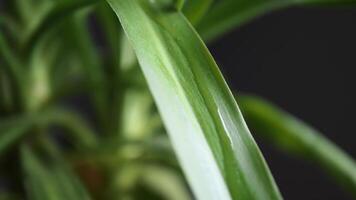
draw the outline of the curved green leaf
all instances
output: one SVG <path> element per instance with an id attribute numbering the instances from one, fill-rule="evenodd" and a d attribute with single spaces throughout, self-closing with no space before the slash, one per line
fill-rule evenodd
<path id="1" fill-rule="evenodd" d="M 356 197 L 356 161 L 348 155 L 342 150 L 326 138 L 320 133 L 289 114 L 283 111 L 272 104 L 257 97 L 251 96 L 242 96 L 237 98 L 243 113 L 246 119 L 248 124 L 258 136 L 270 142 L 283 151 L 290 154 L 298 156 L 311 162 L 317 165 L 328 173 L 337 180 L 339 184 L 346 188 Z"/>
<path id="2" fill-rule="evenodd" d="M 96 138 L 96 133 L 92 131 L 91 127 L 79 116 L 72 112 L 60 109 L 55 109 L 40 115 L 39 114 L 37 123 L 41 124 L 50 125 L 56 125 L 62 127 L 66 129 L 71 133 L 74 140 L 73 143 L 78 145 L 79 147 L 86 148 L 92 148 L 96 146 L 98 141 L 97 136 Z"/>
<path id="3" fill-rule="evenodd" d="M 41 38 L 43 34 L 59 21 L 64 19 L 64 17 L 69 16 L 72 12 L 84 7 L 91 5 L 94 3 L 98 2 L 98 0 L 74 0 L 72 1 L 57 1 L 60 3 L 57 3 L 48 11 L 34 27 L 30 29 L 25 33 L 24 40 L 24 47 L 26 51 L 32 50 L 32 49 L 35 43 L 36 45 L 37 40 Z"/>
<path id="4" fill-rule="evenodd" d="M 57 109 L 47 111 L 38 113 L 39 114 L 30 114 L 18 117 L 13 117 L 4 119 L 0 121 L 0 155 L 4 151 L 10 146 L 21 138 L 27 133 L 30 128 L 36 125 L 48 126 L 49 125 L 55 125 L 64 128 L 69 131 L 68 133 L 72 134 L 71 137 L 75 139 L 73 143 L 80 147 L 85 148 L 91 148 L 97 146 L 97 139 L 95 134 L 88 126 L 85 121 L 78 116 L 71 112 L 65 110 Z"/>
<path id="5" fill-rule="evenodd" d="M 196 24 L 203 18 L 213 2 L 213 0 L 188 0 L 184 5 L 182 11 L 187 18 L 192 24 Z"/>
<path id="6" fill-rule="evenodd" d="M 20 27 L 18 23 L 11 17 L 6 13 L 2 13 L 0 16 L 0 27 L 6 29 L 4 30 L 8 31 L 12 38 L 18 38 L 21 31 L 20 32 Z"/>
<path id="7" fill-rule="evenodd" d="M 23 145 L 21 149 L 22 163 L 24 170 L 26 187 L 29 197 L 29 199 L 34 200 L 89 200 L 90 198 L 86 191 L 80 182 L 63 162 L 56 161 L 52 161 L 46 165 L 35 155 L 29 147 Z"/>
<path id="8" fill-rule="evenodd" d="M 107 128 L 107 121 L 105 120 L 105 116 L 108 112 L 108 85 L 107 78 L 105 75 L 105 70 L 94 44 L 93 40 L 91 38 L 88 28 L 85 24 L 87 17 L 87 13 L 76 13 L 66 25 L 73 31 L 69 33 L 71 41 L 74 45 L 73 46 L 78 53 L 78 55 L 83 63 L 84 71 L 88 79 L 89 87 L 91 96 L 98 116 L 98 120 L 104 128 Z"/>
<path id="9" fill-rule="evenodd" d="M 10 47 L 4 35 L 0 29 L 0 58 L 4 63 L 4 70 L 8 71 L 8 74 L 10 74 L 10 79 L 14 82 L 15 86 L 18 90 L 19 96 L 22 102 L 25 98 L 25 93 L 26 89 L 25 84 L 26 86 L 26 79 L 24 75 L 25 74 L 23 68 L 22 64 L 16 56 L 15 54 Z"/>
<path id="10" fill-rule="evenodd" d="M 15 123 L 8 123 L 5 125 L 1 120 L 0 123 L 0 156 L 3 155 L 4 151 L 6 151 L 9 146 L 10 146 L 20 138 L 27 133 L 28 129 L 29 129 L 31 124 L 27 121 L 23 120 L 20 120 Z"/>
<path id="11" fill-rule="evenodd" d="M 165 199 L 174 200 L 191 200 L 192 198 L 189 192 L 186 187 L 184 182 L 178 172 L 172 169 L 165 167 L 153 165 L 147 165 L 143 167 L 142 172 L 141 178 L 144 185 L 145 185 L 152 190 L 159 194 Z"/>
<path id="12" fill-rule="evenodd" d="M 11 80 L 9 80 L 8 72 L 2 68 L 1 67 L 1 62 L 0 65 L 0 118 L 8 112 L 14 109 L 14 99 L 13 86 L 11 82 Z"/>
<path id="13" fill-rule="evenodd" d="M 210 41 L 216 38 L 220 35 L 251 20 L 268 12 L 291 6 L 300 5 L 328 5 L 333 6 L 337 5 L 350 6 L 356 6 L 356 0 L 221 0 L 214 5 L 207 16 L 197 25 L 197 29 L 200 34 L 205 41 Z"/>
<path id="14" fill-rule="evenodd" d="M 192 27 L 181 13 L 171 9 L 164 9 L 152 4 L 147 0 L 107 0 L 118 16 L 127 35 L 133 46 L 163 119 L 164 123 L 167 128 L 179 159 L 188 180 L 197 198 L 206 200 L 213 199 L 282 199 L 265 162 L 242 117 L 235 101 L 231 93 L 208 50 Z"/>

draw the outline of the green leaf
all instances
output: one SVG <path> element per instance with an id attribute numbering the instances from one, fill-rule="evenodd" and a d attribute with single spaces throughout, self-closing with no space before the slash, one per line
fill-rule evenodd
<path id="1" fill-rule="evenodd" d="M 0 156 L 4 155 L 3 154 L 8 148 L 10 146 L 17 141 L 27 133 L 31 125 L 29 121 L 23 120 L 19 120 L 15 122 L 6 122 L 0 121 Z"/>
<path id="2" fill-rule="evenodd" d="M 123 98 L 126 92 L 123 81 L 124 77 L 127 77 L 123 73 L 122 59 L 117 55 L 128 52 L 121 48 L 123 32 L 121 28 L 120 24 L 115 14 L 111 10 L 110 6 L 104 1 L 96 8 L 96 14 L 99 21 L 104 34 L 104 39 L 109 48 L 109 53 L 106 53 L 108 60 L 104 63 L 109 66 L 108 71 L 110 71 L 110 75 L 108 77 L 108 85 L 107 83 L 110 98 L 108 104 L 111 106 L 106 115 L 111 115 L 110 119 L 107 119 L 109 125 L 108 129 L 111 134 L 116 136 L 119 135 L 121 126 L 122 117 L 121 112 L 123 105 Z"/>
<path id="3" fill-rule="evenodd" d="M 7 71 L 0 67 L 0 118 L 8 112 L 9 112 L 14 109 L 14 96 L 13 85 L 9 79 L 9 75 Z M 1 62 L 0 64 L 1 66 Z"/>
<path id="4" fill-rule="evenodd" d="M 54 1 L 42 0 L 14 0 L 14 9 L 20 20 L 23 25 L 28 26 L 37 20 L 44 12 Z"/>
<path id="5" fill-rule="evenodd" d="M 260 98 L 252 96 L 245 96 L 237 98 L 248 124 L 258 136 L 273 144 L 284 152 L 294 155 L 307 160 L 315 164 L 324 170 L 336 180 L 341 185 L 347 189 L 356 197 L 356 161 L 317 131 L 296 118 L 278 108 L 272 104 Z"/>
<path id="6" fill-rule="evenodd" d="M 206 47 L 182 13 L 173 10 L 159 9 L 145 0 L 107 0 L 118 16 L 127 35 L 133 46 L 160 112 L 188 181 L 198 199 L 282 199 L 267 166 L 241 115 L 236 103 L 218 68 Z"/>
<path id="7" fill-rule="evenodd" d="M 63 162 L 60 163 L 59 160 L 44 164 L 32 151 L 29 147 L 23 145 L 21 149 L 22 163 L 24 171 L 26 188 L 30 199 L 35 200 L 86 200 L 91 199 L 80 182 Z"/>
<path id="8" fill-rule="evenodd" d="M 184 6 L 182 11 L 187 18 L 188 18 L 191 23 L 195 25 L 196 24 L 204 17 L 213 2 L 213 0 L 188 0 L 184 5 Z"/>
<path id="9" fill-rule="evenodd" d="M 35 25 L 31 27 L 25 32 L 24 37 L 24 47 L 26 51 L 30 51 L 37 42 L 42 36 L 44 34 L 60 21 L 64 19 L 72 13 L 77 10 L 93 4 L 99 1 L 97 0 L 77 0 L 73 1 L 58 1 L 59 3 L 56 2 L 44 15 L 38 21 L 34 23 Z"/>
<path id="10" fill-rule="evenodd" d="M 41 125 L 55 125 L 64 128 L 68 131 L 69 136 L 74 139 L 73 143 L 80 147 L 84 149 L 89 149 L 97 146 L 98 140 L 95 133 L 85 120 L 84 120 L 74 112 L 69 111 L 61 109 L 53 109 L 38 115 L 37 123 Z"/>
<path id="11" fill-rule="evenodd" d="M 18 197 L 20 196 L 15 194 L 9 193 L 5 192 L 7 191 L 3 191 L 1 192 L 0 193 L 0 200 L 19 200 L 22 198 Z"/>
<path id="12" fill-rule="evenodd" d="M 9 36 L 10 34 L 12 38 L 18 38 L 20 33 L 20 27 L 16 20 L 13 19 L 10 15 L 6 13 L 2 13 L 0 16 L 0 29 L 2 28 L 9 32 Z"/>
<path id="13" fill-rule="evenodd" d="M 83 62 L 84 72 L 88 79 L 89 86 L 91 96 L 100 122 L 103 127 L 107 129 L 107 122 L 105 117 L 108 112 L 108 91 L 107 77 L 105 76 L 105 72 L 104 65 L 102 64 L 93 40 L 91 38 L 88 28 L 85 23 L 88 17 L 88 13 L 82 13 L 78 12 L 72 17 L 70 21 L 68 19 L 67 27 L 71 30 L 70 35 L 72 40 L 73 46 L 77 51 L 81 61 Z"/>
<path id="14" fill-rule="evenodd" d="M 249 21 L 268 12 L 274 11 L 279 9 L 297 5 L 321 5 L 323 6 L 328 5 L 333 6 L 337 5 L 352 6 L 356 6 L 356 0 L 221 0 L 214 5 L 207 16 L 197 25 L 197 29 L 200 34 L 205 41 L 210 41 L 216 38 L 224 33 Z"/>
<path id="15" fill-rule="evenodd" d="M 165 199 L 174 200 L 188 200 L 192 199 L 189 192 L 188 192 L 184 182 L 182 178 L 177 171 L 166 167 L 151 165 L 145 165 L 142 170 L 141 180 L 144 185 L 154 191 L 158 194 Z"/>
<path id="16" fill-rule="evenodd" d="M 151 96 L 147 90 L 138 90 L 133 89 L 126 91 L 125 96 L 123 102 L 124 105 L 122 111 L 122 137 L 121 139 L 124 138 L 127 140 L 131 140 L 136 141 L 136 140 L 148 138 L 154 134 L 155 128 L 160 125 L 160 120 L 155 120 L 152 113 L 153 101 Z"/>
<path id="17" fill-rule="evenodd" d="M 69 111 L 58 109 L 51 110 L 40 112 L 36 114 L 29 114 L 21 116 L 15 116 L 4 119 L 0 121 L 0 155 L 10 146 L 16 142 L 24 136 L 28 131 L 31 127 L 38 125 L 45 127 L 49 125 L 55 125 L 66 129 L 70 135 L 70 137 L 74 139 L 73 143 L 82 148 L 87 149 L 95 147 L 97 144 L 97 139 L 95 134 L 88 126 L 85 121 L 75 114 Z"/>
<path id="18" fill-rule="evenodd" d="M 55 32 L 47 32 L 38 42 L 36 46 L 33 50 L 27 65 L 28 70 L 27 74 L 28 86 L 28 90 L 26 94 L 26 112 L 32 112 L 40 110 L 49 100 L 52 95 L 51 80 L 50 74 L 51 68 L 59 58 L 59 54 L 61 45 L 60 41 L 54 39 Z"/>
<path id="19" fill-rule="evenodd" d="M 18 91 L 18 95 L 20 99 L 20 101 L 24 101 L 25 97 L 26 87 L 26 78 L 24 74 L 23 66 L 19 59 L 10 47 L 7 40 L 4 35 L 0 29 L 0 59 L 4 62 L 3 67 L 4 65 L 4 70 L 6 70 L 10 76 L 9 78 L 12 80 L 15 85 L 15 86 Z"/>

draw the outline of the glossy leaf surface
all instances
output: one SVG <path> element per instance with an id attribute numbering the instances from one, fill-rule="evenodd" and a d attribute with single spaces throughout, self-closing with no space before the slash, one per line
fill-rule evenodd
<path id="1" fill-rule="evenodd" d="M 280 195 L 266 164 L 242 117 L 235 101 L 218 68 L 206 47 L 184 16 L 175 9 L 163 9 L 145 0 L 108 0 L 111 6 L 119 17 L 125 31 L 133 46 L 163 119 L 188 180 L 197 198 L 206 200 L 213 199 L 280 199 Z"/>

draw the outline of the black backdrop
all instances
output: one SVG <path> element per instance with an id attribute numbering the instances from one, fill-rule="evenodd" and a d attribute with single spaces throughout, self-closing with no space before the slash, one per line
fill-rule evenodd
<path id="1" fill-rule="evenodd" d="M 356 65 L 356 9 L 306 8 L 294 8 L 276 12 L 257 19 L 233 31 L 210 45 L 211 50 L 220 67 L 233 90 L 258 94 L 263 96 L 322 131 L 325 135 L 349 153 L 356 159 L 356 145 L 355 120 L 356 80 L 354 72 Z M 282 193 L 286 200 L 322 200 L 331 199 L 336 200 L 351 199 L 319 170 L 311 165 L 289 157 L 270 146 L 257 138 L 259 144 L 273 173 Z"/>

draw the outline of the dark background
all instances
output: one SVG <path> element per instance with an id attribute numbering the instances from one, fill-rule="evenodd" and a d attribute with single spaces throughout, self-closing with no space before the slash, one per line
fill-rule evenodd
<path id="1" fill-rule="evenodd" d="M 229 33 L 209 46 L 231 87 L 236 91 L 254 93 L 263 96 L 322 131 L 326 136 L 356 158 L 355 114 L 356 108 L 354 104 L 356 99 L 355 90 L 356 81 L 354 71 L 356 64 L 356 9 L 326 8 L 292 8 L 263 16 Z M 330 199 L 335 200 L 352 199 L 340 189 L 317 168 L 309 164 L 287 156 L 257 138 L 262 150 L 282 193 L 286 200 L 323 200 Z"/>

